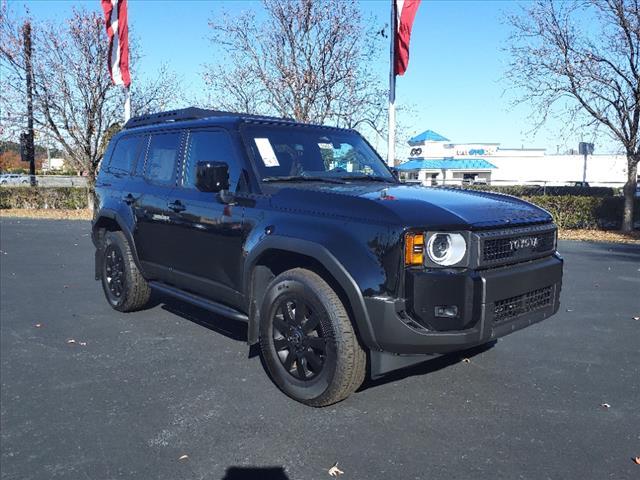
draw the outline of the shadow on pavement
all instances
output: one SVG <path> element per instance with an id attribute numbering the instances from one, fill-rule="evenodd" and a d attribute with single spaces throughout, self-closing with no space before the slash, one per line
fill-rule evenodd
<path id="1" fill-rule="evenodd" d="M 448 367 L 461 361 L 465 358 L 471 358 L 488 350 L 496 344 L 498 340 L 494 340 L 486 344 L 475 347 L 470 349 L 434 357 L 425 357 L 425 361 L 419 364 L 391 372 L 380 378 L 373 380 L 367 378 L 363 384 L 357 391 L 360 392 L 371 388 L 405 379 L 409 377 L 426 375 Z"/>
<path id="2" fill-rule="evenodd" d="M 154 292 L 149 307 L 150 309 L 160 304 L 162 309 L 236 341 L 246 342 L 247 334 L 247 324 L 237 321 L 231 320 L 180 300 Z M 373 380 L 368 377 L 358 391 L 363 391 L 376 386 L 390 383 L 414 376 L 420 376 L 435 372 L 459 362 L 465 358 L 470 358 L 491 348 L 498 342 L 494 341 L 470 349 L 434 357 L 425 356 L 425 362 L 388 373 L 384 377 Z M 259 356 L 259 345 L 252 345 L 249 350 L 248 358 Z"/>
<path id="3" fill-rule="evenodd" d="M 247 336 L 247 327 L 246 323 L 229 319 L 183 301 L 154 292 L 149 307 L 150 309 L 160 304 L 162 309 L 195 323 L 203 327 L 237 341 L 246 342 Z M 252 345 L 249 350 L 249 358 L 253 358 L 259 355 L 259 347 L 256 345 Z"/>
<path id="4" fill-rule="evenodd" d="M 222 480 L 289 480 L 289 478 L 282 467 L 229 467 L 226 472 Z"/>

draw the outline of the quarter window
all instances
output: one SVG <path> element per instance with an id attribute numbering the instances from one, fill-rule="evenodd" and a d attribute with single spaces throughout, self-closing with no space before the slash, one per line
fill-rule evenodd
<path id="1" fill-rule="evenodd" d="M 135 137 L 126 137 L 119 139 L 109 162 L 109 170 L 118 173 L 130 173 L 132 165 L 137 157 L 142 138 L 142 137 L 137 136 Z"/>
<path id="2" fill-rule="evenodd" d="M 180 137 L 180 132 L 170 133 L 152 135 L 148 149 L 145 172 L 145 177 L 150 181 L 154 183 L 167 184 L 172 183 L 176 167 L 176 162 L 179 149 Z"/>

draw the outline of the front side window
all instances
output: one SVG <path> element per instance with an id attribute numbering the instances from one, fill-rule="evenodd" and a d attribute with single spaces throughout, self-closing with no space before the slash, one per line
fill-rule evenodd
<path id="1" fill-rule="evenodd" d="M 169 184 L 173 182 L 176 169 L 176 162 L 178 154 L 180 141 L 180 132 L 156 134 L 151 136 L 147 156 L 145 170 L 145 178 L 154 183 L 165 184 Z"/>
<path id="2" fill-rule="evenodd" d="M 185 188 L 195 188 L 197 163 L 206 161 L 227 163 L 229 167 L 229 184 L 232 186 L 237 185 L 240 173 L 233 148 L 231 140 L 226 132 L 222 131 L 191 131 L 188 137 L 185 158 L 185 165 L 183 171 L 183 179 L 182 183 Z"/>
<path id="3" fill-rule="evenodd" d="M 109 163 L 108 169 L 113 172 L 118 173 L 129 173 L 133 164 L 137 157 L 142 139 L 140 136 L 132 137 L 131 136 L 119 139 L 114 150 Z"/>
<path id="4" fill-rule="evenodd" d="M 252 152 L 255 166 L 262 181 L 276 181 L 289 178 L 339 180 L 364 180 L 371 179 L 395 182 L 395 178 L 377 154 L 359 135 L 345 131 L 303 127 L 275 126 L 247 126 L 243 132 L 245 141 Z"/>

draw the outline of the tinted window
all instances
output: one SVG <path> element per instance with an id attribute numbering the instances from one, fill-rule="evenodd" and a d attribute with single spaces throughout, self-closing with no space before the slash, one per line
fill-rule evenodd
<path id="1" fill-rule="evenodd" d="M 188 188 L 195 188 L 196 170 L 197 163 L 202 161 L 223 162 L 229 164 L 229 169 L 230 183 L 231 187 L 237 185 L 239 172 L 231 140 L 226 132 L 220 131 L 194 131 L 189 134 L 187 145 L 185 167 L 183 173 L 183 185 Z"/>
<path id="2" fill-rule="evenodd" d="M 148 149 L 145 171 L 145 177 L 155 183 L 168 184 L 172 182 L 176 168 L 176 161 L 178 153 L 180 137 L 180 132 L 152 135 Z"/>
<path id="3" fill-rule="evenodd" d="M 108 169 L 111 171 L 129 173 L 132 165 L 135 161 L 137 157 L 142 138 L 143 137 L 125 137 L 120 139 L 119 139 L 111 157 Z"/>

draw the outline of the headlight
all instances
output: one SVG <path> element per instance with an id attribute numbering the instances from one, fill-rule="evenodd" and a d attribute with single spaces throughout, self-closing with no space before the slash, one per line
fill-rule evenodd
<path id="1" fill-rule="evenodd" d="M 438 265 L 447 266 L 452 266 L 462 261 L 465 256 L 467 248 L 465 239 L 461 234 L 455 233 L 436 233 L 430 236 L 427 246 L 427 254 L 430 260 Z"/>

